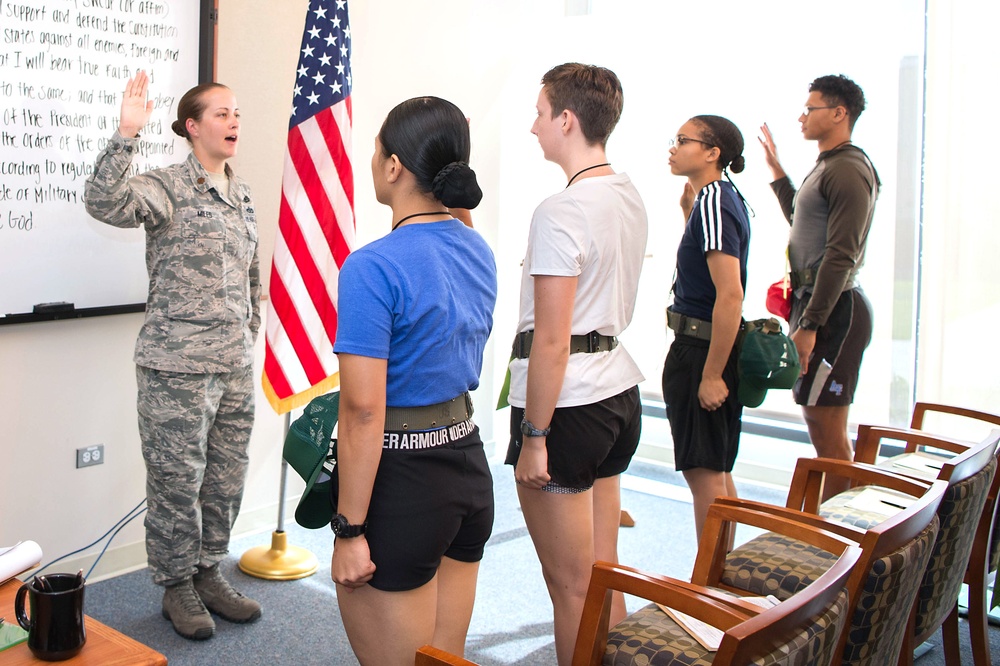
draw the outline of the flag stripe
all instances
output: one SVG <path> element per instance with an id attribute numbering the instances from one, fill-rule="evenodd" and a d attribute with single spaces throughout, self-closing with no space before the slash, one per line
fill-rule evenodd
<path id="1" fill-rule="evenodd" d="M 294 349 L 297 358 L 302 369 L 311 385 L 324 379 L 327 375 L 306 331 L 293 303 L 284 290 L 284 285 L 280 279 L 270 287 L 272 296 L 276 303 L 283 303 L 288 305 L 283 312 L 279 312 L 283 330 Z"/>
<path id="2" fill-rule="evenodd" d="M 338 233 L 329 236 L 333 241 L 331 248 L 339 266 L 343 265 L 344 260 L 349 252 L 354 240 L 354 226 L 353 219 L 354 197 L 353 172 L 348 154 L 350 147 L 349 143 L 337 129 L 344 122 L 350 122 L 348 114 L 338 122 L 334 121 L 333 112 L 315 117 L 320 133 L 327 138 L 326 146 L 333 161 L 335 173 L 340 176 L 339 180 L 340 188 L 329 195 L 336 213 L 334 218 L 338 223 Z M 344 225 L 342 221 L 350 221 L 350 225 Z M 347 105 L 341 105 L 340 110 L 344 109 Z M 332 184 L 334 182 L 331 178 L 328 182 Z"/>
<path id="3" fill-rule="evenodd" d="M 314 120 L 310 118 L 289 134 L 289 153 L 301 187 L 301 193 L 309 200 L 300 202 L 312 208 L 314 217 L 320 227 L 324 239 L 339 268 L 349 252 L 338 222 L 344 216 L 353 217 L 330 154 L 324 150 L 326 145 L 323 135 Z M 340 211 L 335 209 L 336 203 L 345 202 Z"/>
<path id="4" fill-rule="evenodd" d="M 335 302 L 337 282 L 337 270 L 328 251 L 323 261 L 319 261 L 313 256 L 309 241 L 304 237 L 304 224 L 291 226 L 281 235 L 285 245 L 280 249 L 288 254 L 286 283 L 295 302 L 308 301 L 311 305 L 311 311 L 320 315 L 332 315 L 333 319 L 314 321 L 320 327 L 313 338 L 315 343 L 329 344 L 332 348 L 332 342 L 336 336 L 336 307 Z M 282 197 L 280 214 L 292 216 L 286 199 Z M 317 337 L 322 331 L 326 331 L 321 341 Z M 325 250 L 325 244 L 319 250 Z M 275 253 L 280 250 L 276 246 Z"/>
<path id="5" fill-rule="evenodd" d="M 287 397 L 295 393 L 292 387 L 308 385 L 308 380 L 302 365 L 298 359 L 296 349 L 283 325 L 283 320 L 288 318 L 297 316 L 297 312 L 292 308 L 282 283 L 282 279 L 280 275 L 272 273 L 272 284 L 276 285 L 274 291 L 277 297 L 272 296 L 270 303 L 269 316 L 266 330 L 267 334 L 268 350 L 272 355 L 274 360 L 280 368 L 284 383 L 289 387 L 289 393 L 283 397 Z M 275 387 L 282 382 L 274 382 Z M 267 356 L 264 363 L 267 369 Z"/>
<path id="6" fill-rule="evenodd" d="M 280 414 L 302 405 L 318 393 L 334 387 L 339 380 L 337 357 L 333 352 L 337 326 L 337 293 L 340 269 L 355 244 L 354 187 L 351 148 L 352 121 L 350 52 L 351 38 L 346 0 L 309 0 L 292 97 L 292 108 L 283 170 L 277 234 L 273 253 L 267 316 L 263 387 L 270 404 Z"/>
<path id="7" fill-rule="evenodd" d="M 264 367 L 265 376 L 269 381 L 273 391 L 280 395 L 292 395 L 293 392 L 290 385 L 285 377 L 270 345 L 270 343 L 266 343 Z"/>

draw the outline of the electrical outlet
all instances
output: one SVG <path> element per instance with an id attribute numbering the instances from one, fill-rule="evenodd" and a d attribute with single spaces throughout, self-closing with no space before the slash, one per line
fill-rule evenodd
<path id="1" fill-rule="evenodd" d="M 101 464 L 104 462 L 104 445 L 101 444 L 92 446 L 76 449 L 76 467 L 79 468 Z"/>

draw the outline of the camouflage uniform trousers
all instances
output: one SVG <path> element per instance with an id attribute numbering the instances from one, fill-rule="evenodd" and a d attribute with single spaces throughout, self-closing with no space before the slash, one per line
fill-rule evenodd
<path id="1" fill-rule="evenodd" d="M 227 373 L 183 373 L 163 371 L 137 366 L 139 430 L 147 473 L 146 551 L 153 582 L 159 585 L 170 585 L 191 577 L 199 566 L 208 567 L 220 562 L 227 554 L 232 526 L 239 512 L 248 464 L 247 450 L 254 417 L 254 387 L 251 367 Z"/>

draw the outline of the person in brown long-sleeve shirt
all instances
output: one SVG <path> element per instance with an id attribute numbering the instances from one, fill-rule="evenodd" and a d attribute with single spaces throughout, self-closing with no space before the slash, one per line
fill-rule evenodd
<path id="1" fill-rule="evenodd" d="M 865 152 L 851 142 L 853 128 L 865 105 L 864 92 L 854 81 L 840 74 L 818 77 L 811 83 L 805 107 L 799 118 L 804 139 L 817 141 L 820 152 L 816 164 L 796 192 L 778 159 L 776 145 L 766 124 L 761 128 L 766 159 L 773 176 L 772 188 L 791 227 L 789 254 L 793 291 L 790 327 L 800 358 L 802 375 L 793 388 L 793 397 L 802 409 L 811 440 L 819 456 L 847 460 L 853 459 L 853 448 L 847 431 L 849 410 L 856 388 L 863 354 L 872 335 L 872 307 L 856 279 L 862 265 L 880 183 L 877 172 Z M 828 483 L 824 493 L 827 498 L 843 489 L 836 483 Z"/>

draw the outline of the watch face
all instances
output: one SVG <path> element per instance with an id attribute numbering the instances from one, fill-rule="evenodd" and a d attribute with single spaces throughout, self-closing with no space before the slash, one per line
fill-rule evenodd
<path id="1" fill-rule="evenodd" d="M 341 514 L 336 514 L 331 521 L 331 529 L 336 536 L 346 538 L 353 538 L 361 535 L 365 533 L 366 524 L 356 525 L 351 525 L 348 521 L 346 517 Z"/>
<path id="2" fill-rule="evenodd" d="M 348 523 L 345 517 L 339 514 L 338 514 L 333 517 L 331 524 L 331 528 L 335 535 L 339 536 L 342 534 L 344 527 L 346 527 Z"/>

